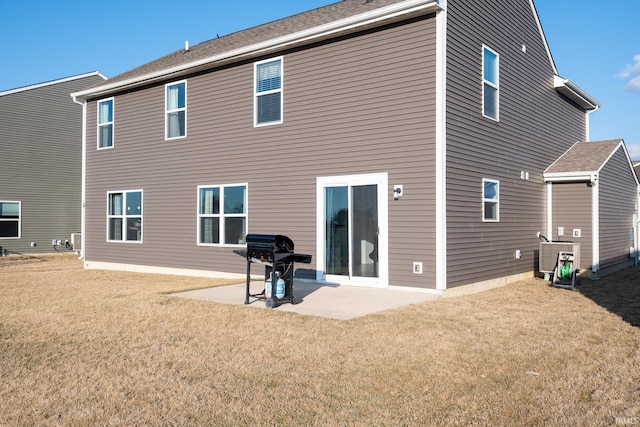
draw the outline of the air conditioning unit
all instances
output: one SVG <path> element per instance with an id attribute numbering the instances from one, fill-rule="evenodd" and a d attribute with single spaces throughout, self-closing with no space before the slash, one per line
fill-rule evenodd
<path id="1" fill-rule="evenodd" d="M 71 244 L 74 251 L 80 251 L 82 248 L 82 244 L 81 246 L 82 238 L 81 240 L 82 234 L 80 233 L 72 233 L 71 236 Z"/>
<path id="2" fill-rule="evenodd" d="M 539 252 L 539 272 L 551 274 L 553 272 L 557 262 L 559 252 L 565 252 L 574 253 L 574 263 L 579 269 L 580 265 L 580 244 L 569 242 L 541 242 Z"/>

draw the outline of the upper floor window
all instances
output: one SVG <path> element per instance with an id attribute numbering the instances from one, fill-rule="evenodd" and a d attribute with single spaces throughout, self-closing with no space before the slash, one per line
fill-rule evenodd
<path id="1" fill-rule="evenodd" d="M 142 190 L 133 191 L 113 192 L 108 193 L 107 224 L 107 241 L 127 241 L 142 242 Z"/>
<path id="2" fill-rule="evenodd" d="M 103 100 L 98 102 L 98 149 L 105 148 L 113 147 L 114 108 L 114 98 Z"/>
<path id="3" fill-rule="evenodd" d="M 278 58 L 260 62 L 255 64 L 255 125 L 274 124 L 282 123 L 282 109 L 283 104 L 282 89 L 282 62 L 282 58 Z"/>
<path id="4" fill-rule="evenodd" d="M 483 115 L 494 120 L 498 121 L 499 117 L 499 55 L 495 52 L 487 47 L 483 47 Z"/>
<path id="5" fill-rule="evenodd" d="M 499 221 L 499 181 L 487 179 L 483 179 L 483 221 L 488 222 L 495 222 Z"/>
<path id="6" fill-rule="evenodd" d="M 17 201 L 0 201 L 0 238 L 21 238 L 21 228 L 20 223 L 21 221 L 21 202 Z"/>
<path id="7" fill-rule="evenodd" d="M 227 244 L 231 245 L 244 244 L 247 230 L 247 185 L 217 186 L 198 186 L 198 244 L 207 245 L 216 245 Z"/>
<path id="8" fill-rule="evenodd" d="M 186 116 L 187 112 L 186 105 L 186 81 L 166 85 L 166 139 L 180 138 L 186 136 Z"/>

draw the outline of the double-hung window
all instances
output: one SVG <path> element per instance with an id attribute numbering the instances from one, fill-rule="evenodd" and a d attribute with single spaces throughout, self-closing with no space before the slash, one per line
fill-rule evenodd
<path id="1" fill-rule="evenodd" d="M 97 138 L 98 142 L 98 149 L 113 147 L 114 110 L 114 99 L 110 98 L 98 102 L 98 109 L 97 114 L 98 118 L 97 129 L 98 134 Z"/>
<path id="2" fill-rule="evenodd" d="M 137 190 L 133 191 L 109 192 L 107 203 L 107 241 L 116 241 L 142 242 L 142 229 L 143 209 L 142 204 L 143 200 L 142 195 L 142 190 Z"/>
<path id="3" fill-rule="evenodd" d="M 0 238 L 4 238 L 8 239 L 13 238 L 21 238 L 21 202 L 17 201 L 0 201 Z"/>
<path id="4" fill-rule="evenodd" d="M 166 121 L 165 125 L 166 131 L 166 139 L 170 139 L 186 137 L 187 110 L 186 93 L 186 81 L 179 82 L 166 85 L 165 101 L 166 109 Z"/>
<path id="5" fill-rule="evenodd" d="M 487 179 L 483 179 L 483 222 L 499 222 L 499 181 Z"/>
<path id="6" fill-rule="evenodd" d="M 245 243 L 247 224 L 247 184 L 243 184 L 223 186 L 198 186 L 198 245 L 239 245 Z"/>
<path id="7" fill-rule="evenodd" d="M 497 121 L 499 120 L 499 56 L 497 53 L 485 46 L 483 50 L 483 115 Z"/>
<path id="8" fill-rule="evenodd" d="M 278 58 L 260 62 L 255 64 L 255 98 L 254 102 L 255 108 L 254 121 L 256 126 L 262 125 L 283 123 L 283 98 L 282 94 L 283 90 L 283 72 L 282 68 L 283 62 L 283 58 Z"/>

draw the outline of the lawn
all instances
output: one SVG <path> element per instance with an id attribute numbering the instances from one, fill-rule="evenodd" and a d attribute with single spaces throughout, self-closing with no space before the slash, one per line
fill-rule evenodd
<path id="1" fill-rule="evenodd" d="M 585 281 L 575 290 L 555 289 L 540 279 L 531 279 L 482 293 L 409 306 L 347 321 L 321 318 L 239 305 L 229 305 L 171 297 L 168 293 L 223 284 L 211 279 L 92 270 L 84 270 L 80 260 L 63 255 L 26 258 L 0 257 L 0 426 L 110 426 L 133 425 L 167 426 L 240 425 L 323 426 L 421 426 L 476 425 L 481 426 L 640 425 L 640 268 L 636 267 L 597 281 Z"/>

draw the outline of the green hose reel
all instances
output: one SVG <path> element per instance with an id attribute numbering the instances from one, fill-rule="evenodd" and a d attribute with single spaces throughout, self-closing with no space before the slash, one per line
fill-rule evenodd
<path id="1" fill-rule="evenodd" d="M 571 264 L 564 264 L 559 267 L 559 276 L 561 280 L 567 280 L 571 278 L 572 272 Z"/>

